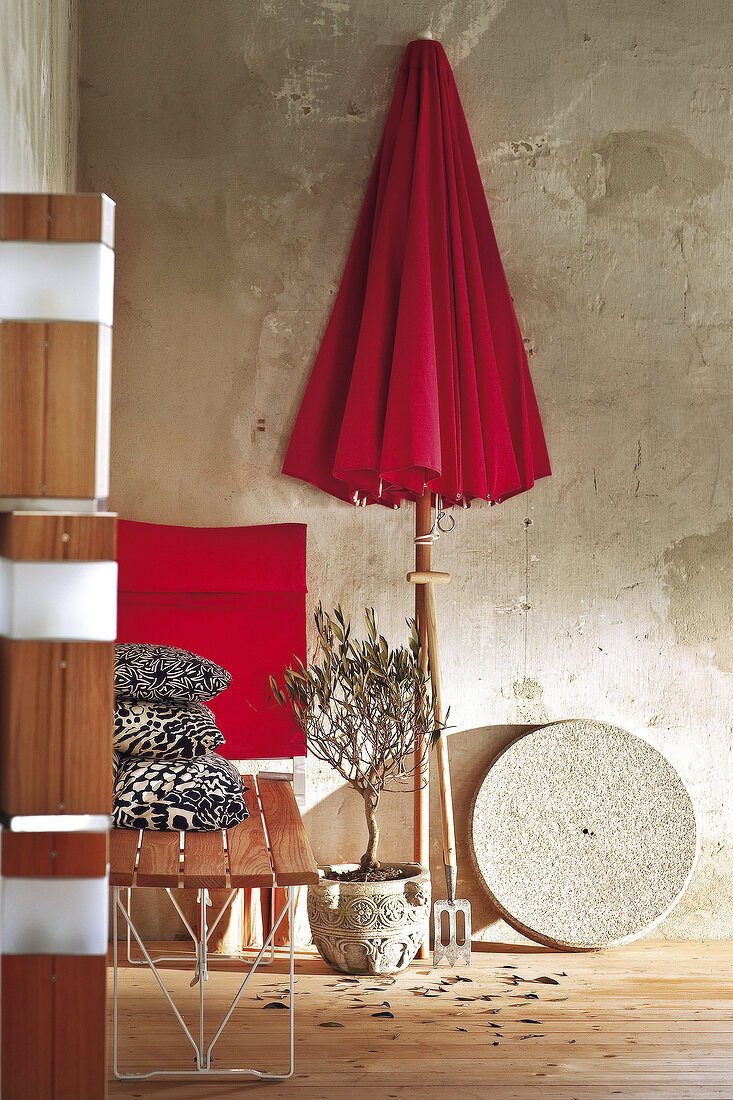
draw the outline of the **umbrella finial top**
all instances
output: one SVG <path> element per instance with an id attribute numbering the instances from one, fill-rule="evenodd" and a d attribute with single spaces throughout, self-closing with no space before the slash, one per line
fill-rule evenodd
<path id="1" fill-rule="evenodd" d="M 429 29 L 424 31 L 417 36 L 419 40 L 433 40 L 433 32 Z"/>

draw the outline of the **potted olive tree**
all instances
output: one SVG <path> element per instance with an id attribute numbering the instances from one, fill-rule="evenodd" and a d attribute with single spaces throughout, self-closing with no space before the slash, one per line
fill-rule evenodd
<path id="1" fill-rule="evenodd" d="M 319 884 L 308 888 L 308 913 L 314 941 L 324 959 L 336 969 L 350 973 L 391 973 L 408 966 L 425 936 L 430 902 L 429 870 L 416 863 L 378 861 L 379 830 L 377 813 L 382 792 L 391 789 L 412 789 L 408 782 L 436 736 L 433 699 L 428 678 L 422 667 L 420 644 L 414 621 L 409 621 L 409 645 L 392 648 L 378 632 L 374 609 L 366 610 L 366 639 L 352 639 L 350 624 L 339 607 L 328 615 L 319 604 L 315 616 L 318 645 L 310 664 L 297 663 L 286 671 L 284 691 L 271 679 L 272 693 L 281 705 L 291 707 L 314 756 L 331 766 L 363 799 L 367 830 L 367 847 L 358 864 L 323 867 Z"/>

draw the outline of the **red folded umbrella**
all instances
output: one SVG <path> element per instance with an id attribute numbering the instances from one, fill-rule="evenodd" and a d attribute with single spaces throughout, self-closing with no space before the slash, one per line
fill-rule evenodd
<path id="1" fill-rule="evenodd" d="M 408 45 L 338 295 L 300 408 L 282 470 L 344 500 L 398 507 L 403 499 L 416 500 L 416 578 L 429 579 L 433 495 L 448 504 L 469 504 L 474 497 L 497 502 L 530 488 L 536 479 L 550 474 L 547 451 L 522 340 L 501 263 L 476 160 L 451 68 L 440 43 L 420 39 Z M 448 763 L 444 745 L 438 744 L 447 881 L 455 883 L 455 857 Z M 415 812 L 415 860 L 428 864 L 427 762 L 420 750 Z M 426 595 L 416 586 L 416 609 L 425 656 L 427 649 Z"/>
<path id="2" fill-rule="evenodd" d="M 531 487 L 535 480 L 550 473 L 547 451 L 524 348 L 499 255 L 474 151 L 450 66 L 439 42 L 419 40 L 408 45 L 337 298 L 300 409 L 282 470 L 346 501 L 392 505 L 421 497 L 427 489 L 447 503 L 469 504 L 473 497 L 497 502 Z"/>

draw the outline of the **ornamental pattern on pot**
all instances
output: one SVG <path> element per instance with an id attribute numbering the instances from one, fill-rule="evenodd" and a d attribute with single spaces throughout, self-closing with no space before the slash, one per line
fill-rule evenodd
<path id="1" fill-rule="evenodd" d="M 325 960 L 336 969 L 350 973 L 391 973 L 403 969 L 412 959 L 426 934 L 430 902 L 430 886 L 428 873 L 415 868 L 417 873 L 406 879 L 382 883 L 341 882 L 325 879 L 308 890 L 307 909 L 314 942 Z"/>

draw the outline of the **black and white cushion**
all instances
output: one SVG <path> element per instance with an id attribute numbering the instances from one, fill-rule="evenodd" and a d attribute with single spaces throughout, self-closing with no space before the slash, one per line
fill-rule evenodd
<path id="1" fill-rule="evenodd" d="M 185 701 L 196 700 L 205 701 L 215 697 L 228 686 L 231 680 L 231 674 L 209 659 L 176 647 L 146 643 L 122 643 L 115 646 L 115 692 L 118 697 L 151 701 L 181 700 Z"/>
<path id="2" fill-rule="evenodd" d="M 115 779 L 113 818 L 115 827 L 149 829 L 162 831 L 175 830 L 208 831 L 232 827 L 247 818 L 248 812 L 244 800 L 242 779 L 233 764 L 214 752 L 189 761 L 172 762 L 140 757 L 122 757 Z"/>
<path id="3" fill-rule="evenodd" d="M 148 702 L 143 700 L 117 698 L 115 705 L 114 732 L 114 749 L 126 755 L 185 760 L 201 756 L 212 751 L 224 743 L 224 737 L 216 726 L 213 713 L 204 703 L 197 701 L 175 702 Z"/>

